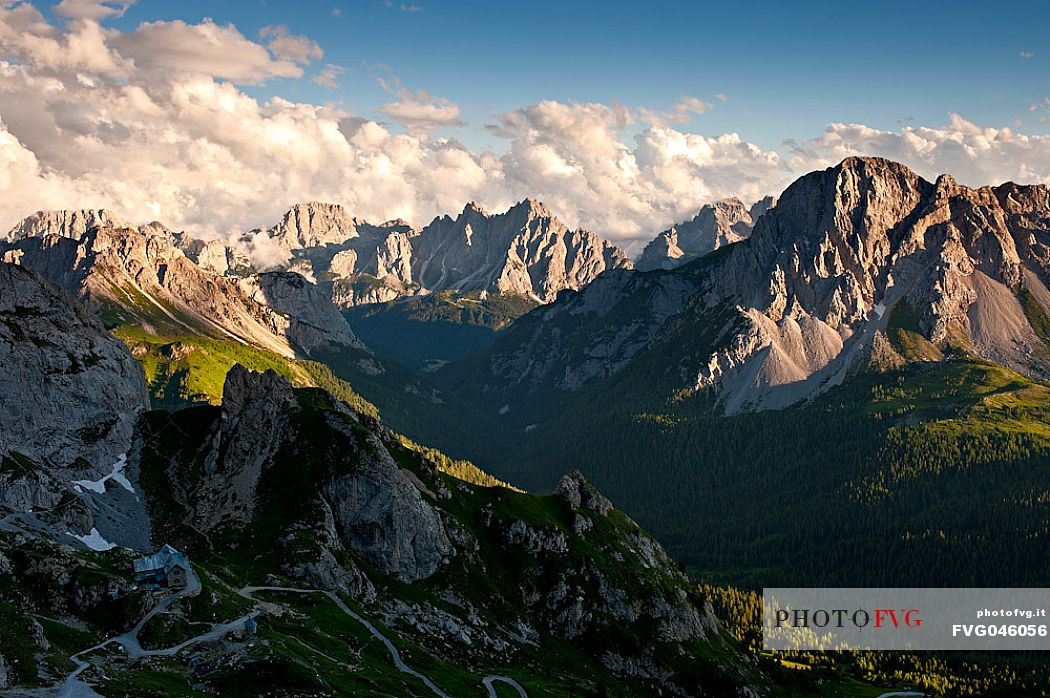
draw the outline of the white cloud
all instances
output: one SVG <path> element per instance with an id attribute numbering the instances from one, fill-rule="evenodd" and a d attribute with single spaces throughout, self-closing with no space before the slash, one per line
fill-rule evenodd
<path id="1" fill-rule="evenodd" d="M 688 97 L 683 98 L 664 114 L 664 118 L 667 122 L 677 124 L 684 124 L 690 122 L 694 116 L 702 115 L 714 106 L 709 103 L 694 97 Z"/>
<path id="2" fill-rule="evenodd" d="M 302 68 L 294 61 L 279 57 L 275 59 L 265 47 L 246 38 L 232 25 L 221 26 L 207 19 L 199 24 L 189 24 L 181 20 L 144 23 L 132 32 L 125 34 L 116 34 L 108 41 L 121 55 L 132 60 L 139 71 L 157 76 L 202 75 L 247 84 L 259 83 L 271 78 L 286 77 L 300 77 L 303 73 Z"/>
<path id="3" fill-rule="evenodd" d="M 567 104 L 549 101 L 512 111 L 492 131 L 510 141 L 508 152 L 501 158 L 503 173 L 510 187 L 546 201 L 556 212 L 567 212 L 568 222 L 597 230 L 616 239 L 651 237 L 657 230 L 696 212 L 702 202 L 733 195 L 756 199 L 769 192 L 777 192 L 784 187 L 785 166 L 777 152 L 764 151 L 732 134 L 712 138 L 676 131 L 650 112 L 642 112 L 643 127 L 631 144 L 624 141 L 622 131 L 634 122 L 634 115 L 620 107 L 600 104 Z"/>
<path id="4" fill-rule="evenodd" d="M 326 64 L 324 68 L 316 75 L 312 79 L 314 83 L 334 90 L 339 88 L 338 77 L 346 71 L 344 67 L 334 64 Z"/>
<path id="5" fill-rule="evenodd" d="M 459 107 L 447 99 L 433 96 L 422 90 L 414 93 L 406 88 L 396 90 L 400 100 L 383 105 L 379 111 L 408 129 L 423 132 L 427 132 L 443 128 L 462 125 Z M 386 87 L 386 83 L 380 79 L 380 84 Z"/>
<path id="6" fill-rule="evenodd" d="M 267 25 L 260 30 L 259 37 L 267 40 L 267 46 L 273 54 L 279 58 L 301 64 L 307 64 L 314 60 L 319 60 L 323 58 L 324 52 L 318 44 L 305 36 L 292 34 L 285 25 Z"/>
<path id="7" fill-rule="evenodd" d="M 497 211 L 529 195 L 545 201 L 568 225 L 585 227 L 621 241 L 649 238 L 670 224 L 692 216 L 702 203 L 734 194 L 748 201 L 779 191 L 797 175 L 858 153 L 896 158 L 930 178 L 946 170 L 968 185 L 1008 180 L 1050 182 L 1050 136 L 1029 136 L 1008 128 L 984 128 L 953 115 L 943 127 L 909 127 L 890 132 L 856 124 L 833 124 L 815 139 L 789 144 L 782 151 L 762 149 L 735 134 L 705 135 L 683 132 L 676 123 L 711 106 L 696 98 L 684 99 L 665 113 L 628 108 L 620 104 L 540 102 L 500 115 L 488 127 L 492 148 L 469 148 L 454 139 L 439 137 L 441 128 L 464 123 L 459 107 L 447 99 L 388 85 L 395 98 L 381 113 L 405 127 L 405 132 L 339 108 L 300 103 L 277 97 L 262 101 L 246 93 L 239 84 L 303 75 L 303 64 L 322 58 L 308 43 L 269 48 L 228 25 L 153 22 L 127 32 L 100 26 L 81 5 L 81 17 L 59 26 L 49 23 L 33 6 L 0 2 L 0 233 L 38 208 L 110 207 L 135 221 L 158 220 L 203 236 L 218 237 L 271 224 L 293 203 L 309 199 L 343 203 L 353 215 L 377 221 L 401 216 L 419 226 L 474 199 Z M 312 77 L 315 82 L 332 88 L 343 69 L 329 64 Z M 271 41 L 291 36 L 273 28 L 261 38 Z"/>
<path id="8" fill-rule="evenodd" d="M 1035 52 L 1025 51 L 1021 50 L 1020 53 L 1020 58 L 1027 60 L 1035 57 Z"/>
<path id="9" fill-rule="evenodd" d="M 61 16 L 76 20 L 84 19 L 97 20 L 115 16 L 123 16 L 129 7 L 134 4 L 136 0 L 61 0 L 54 8 L 54 12 Z"/>
<path id="10" fill-rule="evenodd" d="M 1026 135 L 1007 127 L 999 128 L 981 127 L 956 114 L 950 114 L 946 125 L 939 127 L 907 127 L 897 131 L 885 131 L 858 124 L 830 124 L 822 136 L 793 146 L 792 166 L 800 172 L 829 166 L 850 155 L 860 154 L 886 157 L 903 163 L 930 180 L 942 173 L 951 173 L 959 182 L 972 186 L 1000 183 L 1009 180 L 1026 183 L 1050 183 L 1050 136 Z"/>

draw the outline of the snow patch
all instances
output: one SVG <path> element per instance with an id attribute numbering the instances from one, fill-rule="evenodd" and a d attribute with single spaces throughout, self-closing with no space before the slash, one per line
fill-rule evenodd
<path id="1" fill-rule="evenodd" d="M 104 494 L 106 490 L 105 483 L 112 480 L 137 497 L 137 494 L 132 484 L 123 472 L 127 462 L 127 454 L 125 453 L 120 455 L 117 461 L 113 464 L 111 473 L 96 481 L 84 480 L 77 480 L 72 483 L 75 490 L 79 493 L 85 489 L 93 491 L 100 494 Z"/>
<path id="2" fill-rule="evenodd" d="M 86 546 L 92 550 L 99 551 L 107 551 L 116 547 L 116 545 L 108 541 L 99 533 L 97 529 L 93 527 L 88 535 L 78 535 L 67 531 L 66 535 L 70 536 L 80 541 Z"/>

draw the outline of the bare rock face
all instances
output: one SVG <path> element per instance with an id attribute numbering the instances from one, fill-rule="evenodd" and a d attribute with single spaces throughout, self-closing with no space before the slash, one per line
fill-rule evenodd
<path id="1" fill-rule="evenodd" d="M 155 332 L 190 333 L 240 340 L 289 357 L 312 349 L 322 343 L 360 347 L 348 325 L 326 298 L 307 287 L 256 276 L 240 279 L 217 273 L 225 265 L 227 273 L 242 261 L 221 243 L 204 243 L 195 246 L 157 225 L 134 228 L 94 227 L 81 231 L 82 221 L 100 219 L 89 212 L 43 212 L 18 225 L 9 237 L 22 236 L 0 247 L 5 257 L 54 281 L 92 306 L 106 308 L 122 321 L 140 324 Z M 200 265 L 189 259 L 176 243 L 195 250 Z"/>
<path id="2" fill-rule="evenodd" d="M 416 581 L 433 575 L 454 549 L 441 516 L 423 499 L 419 490 L 398 467 L 380 440 L 370 434 L 364 447 L 358 449 L 359 463 L 353 472 L 342 476 L 327 484 L 323 490 L 325 498 L 331 507 L 341 538 L 348 548 L 385 571 L 405 581 Z"/>
<path id="3" fill-rule="evenodd" d="M 439 217 L 420 232 L 399 218 L 376 225 L 354 217 L 339 205 L 314 202 L 296 204 L 269 231 L 254 231 L 243 238 L 249 248 L 259 236 L 267 236 L 278 249 L 276 268 L 297 271 L 318 285 L 340 308 L 380 302 L 437 290 L 485 290 L 529 296 L 549 303 L 561 290 L 581 288 L 607 269 L 632 268 L 624 252 L 590 232 L 567 229 L 540 203 L 527 199 L 504 214 L 491 216 L 472 203 L 457 218 Z M 231 249 L 206 249 L 198 242 L 194 248 L 183 247 L 199 265 L 220 273 L 234 268 Z"/>
<path id="4" fill-rule="evenodd" d="M 338 279 L 331 284 L 329 292 L 335 305 L 340 308 L 345 308 L 368 304 L 383 303 L 405 297 L 419 295 L 424 291 L 416 285 L 403 284 L 389 277 L 377 278 L 368 274 L 357 274 L 348 278 Z"/>
<path id="5" fill-rule="evenodd" d="M 106 334 L 99 322 L 74 304 L 73 299 L 22 267 L 4 263 L 0 267 L 0 362 L 5 368 L 0 374 L 0 449 L 5 455 L 16 450 L 36 462 L 68 470 L 81 460 L 99 469 L 110 467 L 120 454 L 128 451 L 137 415 L 149 406 L 143 373 L 122 343 Z"/>
<path id="6" fill-rule="evenodd" d="M 63 210 L 39 211 L 16 224 L 5 236 L 5 241 L 12 242 L 30 237 L 56 236 L 74 239 L 79 239 L 88 231 L 99 227 L 116 228 L 130 228 L 134 226 L 114 212 L 104 209 L 88 210 Z"/>
<path id="7" fill-rule="evenodd" d="M 5 460 L 0 475 L 0 513 L 44 512 L 53 508 L 64 498 L 74 493 L 84 506 L 64 507 L 72 513 L 63 521 L 46 522 L 57 526 L 63 523 L 77 529 L 73 532 L 86 535 L 92 526 L 91 509 L 103 499 L 114 515 L 97 524 L 108 539 L 127 544 L 134 536 L 122 537 L 121 531 L 107 525 L 119 510 L 130 516 L 145 514 L 133 495 L 134 485 L 124 471 L 133 448 L 135 427 L 140 413 L 150 408 L 143 371 L 122 343 L 108 335 L 100 323 L 62 290 L 23 268 L 0 262 L 0 364 L 5 368 L 0 374 L 0 456 Z"/>
<path id="8" fill-rule="evenodd" d="M 291 556 L 285 564 L 299 577 L 366 597 L 375 593 L 360 571 L 334 559 L 330 551 L 343 547 L 403 581 L 414 581 L 431 576 L 454 550 L 442 519 L 397 464 L 375 432 L 361 426 L 346 408 L 323 413 L 325 437 L 305 436 L 292 417 L 298 408 L 295 393 L 286 379 L 271 371 L 255 374 L 237 364 L 226 377 L 221 414 L 204 467 L 203 481 L 196 493 L 198 525 L 205 531 L 227 526 L 244 527 L 254 522 L 264 497 L 280 497 L 281 492 L 259 491 L 266 475 L 278 458 L 296 459 L 300 445 L 307 442 L 327 450 L 318 462 L 304 467 L 301 478 L 317 478 L 317 500 L 295 504 L 306 519 L 322 519 L 309 527 L 315 538 L 327 544 L 320 547 L 330 552 L 311 557 Z"/>
<path id="9" fill-rule="evenodd" d="M 635 361 L 652 361 L 653 375 L 665 376 L 672 389 L 709 394 L 728 413 L 784 407 L 825 391 L 873 360 L 897 362 L 886 346 L 904 317 L 941 354 L 963 349 L 1036 378 L 1050 378 L 1050 352 L 1031 315 L 1050 315 L 1050 199 L 1046 186 L 963 187 L 946 174 L 929 183 L 901 164 L 877 158 L 848 158 L 835 167 L 805 175 L 789 187 L 776 204 L 759 216 L 750 235 L 724 255 L 675 269 L 670 274 L 608 275 L 512 326 L 486 353 L 445 374 L 471 392 L 500 405 L 525 392 L 536 406 L 564 403 L 566 393 L 578 392 Z M 662 342 L 677 347 L 674 355 L 642 356 Z"/>
<path id="10" fill-rule="evenodd" d="M 475 204 L 469 204 L 455 220 L 447 216 L 438 218 L 421 231 L 414 243 L 413 264 L 414 278 L 427 289 L 476 289 L 531 296 L 545 303 L 554 300 L 560 290 L 581 288 L 606 270 L 632 267 L 630 261 L 621 249 L 586 231 L 568 229 L 541 203 L 527 199 L 503 214 L 491 215 Z"/>
<path id="11" fill-rule="evenodd" d="M 564 498 L 573 510 L 577 510 L 581 507 L 591 510 L 601 516 L 606 516 L 613 507 L 611 502 L 587 481 L 578 470 L 573 470 L 562 477 L 555 492 Z"/>
<path id="12" fill-rule="evenodd" d="M 351 216 L 340 205 L 311 202 L 293 206 L 276 225 L 264 233 L 257 231 L 257 235 L 266 235 L 276 242 L 286 261 L 281 268 L 299 272 L 313 282 L 340 307 L 379 302 L 419 292 L 412 279 L 412 238 L 417 234 L 405 221 L 398 219 L 375 225 Z"/>
<path id="13" fill-rule="evenodd" d="M 739 199 L 731 198 L 703 206 L 692 220 L 676 225 L 661 233 L 645 247 L 635 267 L 640 271 L 659 269 L 669 270 L 732 243 L 738 242 L 750 236 L 755 220 L 775 205 L 774 197 L 765 197 L 748 209 Z"/>
<path id="14" fill-rule="evenodd" d="M 309 355 L 316 348 L 333 344 L 365 350 L 364 346 L 353 333 L 346 320 L 316 286 L 295 272 L 267 272 L 241 280 L 240 286 L 251 300 L 279 312 L 290 319 L 285 333 L 291 343 Z"/>
<path id="15" fill-rule="evenodd" d="M 853 364 L 870 354 L 876 333 L 885 331 L 891 314 L 900 307 L 918 316 L 918 330 L 941 349 L 960 344 L 985 357 L 1032 376 L 1050 377 L 1050 364 L 1016 294 L 1027 291 L 1043 305 L 1050 299 L 1044 292 L 1050 261 L 1050 209 L 1045 186 L 1022 187 L 1013 184 L 975 189 L 965 188 L 946 175 L 930 184 L 902 165 L 878 158 L 849 158 L 837 167 L 803 177 L 786 191 L 775 208 L 758 222 L 747 247 L 739 249 L 717 274 L 711 290 L 742 303 L 747 328 L 730 347 L 715 354 L 698 373 L 696 389 L 715 388 L 729 412 L 787 405 L 841 382 Z"/>
<path id="16" fill-rule="evenodd" d="M 205 468 L 207 476 L 201 489 L 198 511 L 200 527 L 207 531 L 226 524 L 245 524 L 251 521 L 255 513 L 258 484 L 265 468 L 290 436 L 288 411 L 294 402 L 294 395 L 289 382 L 271 370 L 254 374 L 238 364 L 228 372 L 224 386 L 221 418 Z"/>
<path id="17" fill-rule="evenodd" d="M 349 215 L 341 205 L 316 202 L 309 202 L 293 206 L 269 232 L 270 236 L 286 247 L 289 251 L 306 248 L 340 244 L 358 236 L 357 227 L 361 222 Z"/>

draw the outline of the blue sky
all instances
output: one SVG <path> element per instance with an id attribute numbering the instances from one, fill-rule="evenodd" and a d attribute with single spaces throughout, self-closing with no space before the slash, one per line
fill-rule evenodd
<path id="1" fill-rule="evenodd" d="M 299 100 L 338 103 L 361 115 L 373 115 L 388 98 L 375 78 L 396 76 L 409 90 L 423 89 L 456 102 L 474 125 L 459 137 L 483 138 L 476 124 L 488 115 L 546 99 L 666 108 L 686 94 L 714 103 L 716 93 L 730 98 L 691 123 L 693 129 L 716 132 L 733 131 L 764 148 L 775 147 L 786 139 L 814 137 L 830 122 L 861 123 L 887 130 L 915 124 L 940 125 L 951 111 L 983 125 L 1010 126 L 1036 134 L 1049 130 L 1028 107 L 1050 95 L 1050 4 L 1034 2 L 992 8 L 987 2 L 804 2 L 572 2 L 383 2 L 290 2 L 281 0 L 227 2 L 140 0 L 112 25 L 129 30 L 140 22 L 180 18 L 192 23 L 210 17 L 220 24 L 232 23 L 251 38 L 265 25 L 281 24 L 316 41 L 325 52 L 324 61 L 346 68 L 336 92 L 303 80 L 278 80 L 247 90 L 259 96 L 278 94 Z"/>

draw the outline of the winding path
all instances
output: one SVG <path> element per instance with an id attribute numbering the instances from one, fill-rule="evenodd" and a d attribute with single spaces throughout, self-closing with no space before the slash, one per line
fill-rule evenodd
<path id="1" fill-rule="evenodd" d="M 138 636 L 147 623 L 177 600 L 198 593 L 201 587 L 200 580 L 192 570 L 188 572 L 187 587 L 181 591 L 165 598 L 152 609 L 128 632 L 115 636 L 71 656 L 76 668 L 59 687 L 58 694 L 59 698 L 101 698 L 88 684 L 78 678 L 91 665 L 83 656 L 116 643 L 123 646 L 130 657 L 158 656 L 172 656 L 197 642 L 217 640 L 243 626 L 246 621 L 259 615 L 260 611 L 256 610 L 228 623 L 216 624 L 208 631 L 169 648 L 149 650 L 142 648 Z M 254 592 L 266 591 L 305 594 L 323 594 L 333 601 L 339 609 L 362 625 L 385 646 L 395 666 L 398 670 L 419 680 L 439 698 L 452 698 L 430 678 L 407 665 L 396 646 L 369 621 L 354 611 L 334 591 L 274 586 L 247 586 L 236 592 L 241 596 L 255 603 L 263 609 L 272 611 L 280 608 L 276 604 L 253 598 Z M 499 675 L 490 675 L 483 678 L 483 683 L 490 698 L 497 698 L 494 682 L 502 682 L 515 688 L 521 698 L 528 698 L 525 689 L 512 678 Z"/>
<path id="2" fill-rule="evenodd" d="M 374 637 L 384 644 L 390 655 L 396 668 L 400 671 L 416 678 L 423 682 L 434 694 L 443 698 L 451 698 L 428 677 L 413 669 L 404 662 L 398 650 L 391 641 L 382 634 L 374 625 L 347 606 L 339 596 L 333 591 L 323 590 L 265 586 L 263 587 L 246 587 L 240 590 L 241 595 L 254 601 L 252 594 L 258 591 L 265 591 L 286 592 L 302 594 L 320 593 L 325 595 L 333 601 L 339 609 L 363 625 L 370 633 Z"/>
<path id="3" fill-rule="evenodd" d="M 490 675 L 483 678 L 483 683 L 488 693 L 488 698 L 498 698 L 494 683 L 498 681 L 509 685 L 517 690 L 521 698 L 528 698 L 526 691 L 517 681 L 509 677 L 498 675 Z"/>

